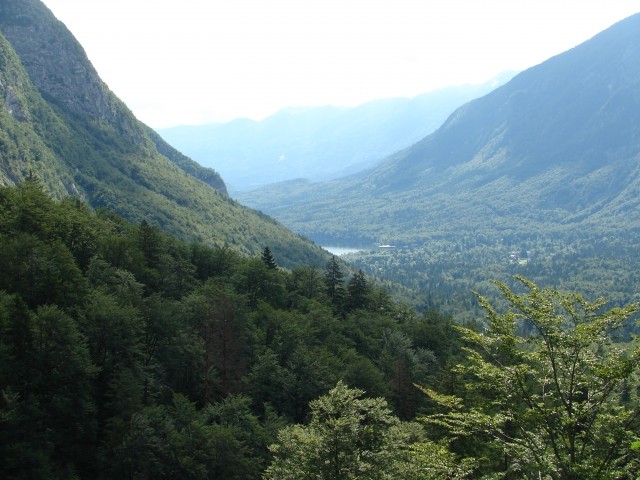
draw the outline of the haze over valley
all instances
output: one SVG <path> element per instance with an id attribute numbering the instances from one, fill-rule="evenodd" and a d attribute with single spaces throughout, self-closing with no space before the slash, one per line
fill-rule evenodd
<path id="1" fill-rule="evenodd" d="M 457 107 L 492 90 L 509 80 L 515 74 L 504 73 L 482 84 L 451 87 L 422 94 L 413 98 L 397 98 L 379 99 L 354 107 L 327 107 L 286 108 L 262 120 L 238 119 L 227 123 L 192 126 L 180 126 L 158 130 L 159 134 L 175 147 L 203 165 L 216 169 L 223 175 L 230 191 L 246 191 L 272 183 L 293 180 L 319 181 L 340 177 L 370 167 L 387 156 L 413 144 L 438 128 Z"/>

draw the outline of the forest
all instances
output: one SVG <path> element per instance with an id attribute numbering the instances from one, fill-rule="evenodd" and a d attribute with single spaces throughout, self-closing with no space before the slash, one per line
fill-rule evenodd
<path id="1" fill-rule="evenodd" d="M 468 321 L 483 313 L 471 290 L 481 290 L 497 302 L 502 301 L 499 293 L 492 288 L 492 279 L 501 279 L 508 282 L 515 275 L 522 275 L 536 283 L 581 293 L 589 298 L 606 297 L 611 304 L 621 305 L 639 300 L 637 286 L 640 281 L 637 234 L 634 229 L 624 232 L 611 232 L 596 228 L 576 229 L 572 235 L 541 231 L 533 235 L 496 235 L 489 232 L 461 233 L 456 238 L 434 236 L 423 244 L 415 246 L 400 246 L 392 249 L 366 248 L 343 258 L 366 274 L 387 280 L 387 287 L 421 308 L 437 308 L 442 312 L 452 315 L 459 321 Z"/>
<path id="2" fill-rule="evenodd" d="M 529 478 L 534 479 L 635 478 L 640 474 L 639 346 L 628 330 L 640 307 L 635 303 L 609 305 L 606 301 L 538 285 L 519 275 L 487 285 L 471 286 L 475 314 L 459 318 L 431 307 L 419 310 L 397 298 L 365 274 L 332 257 L 323 268 L 309 266 L 281 267 L 268 244 L 259 256 L 245 256 L 227 247 L 210 247 L 177 239 L 146 220 L 133 224 L 105 209 L 92 210 L 77 198 L 51 199 L 32 175 L 17 187 L 0 188 L 0 477 L 7 479 L 382 479 Z"/>

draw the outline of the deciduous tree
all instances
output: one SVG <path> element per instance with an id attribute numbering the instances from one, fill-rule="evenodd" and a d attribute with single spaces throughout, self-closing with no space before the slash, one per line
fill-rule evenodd
<path id="1" fill-rule="evenodd" d="M 589 479 L 636 478 L 639 466 L 637 457 L 631 449 L 640 425 L 640 409 L 631 384 L 640 364 L 640 349 L 637 344 L 623 345 L 614 341 L 614 333 L 639 307 L 635 304 L 604 311 L 605 300 L 591 302 L 576 293 L 563 293 L 551 288 L 541 288 L 521 277 L 516 277 L 529 292 L 518 294 L 503 283 L 496 282 L 511 309 L 499 314 L 482 295 L 477 296 L 486 313 L 488 328 L 485 333 L 459 328 L 468 346 L 468 362 L 458 367 L 459 372 L 467 377 L 469 392 L 466 402 L 459 398 L 440 395 L 425 389 L 430 397 L 447 408 L 448 412 L 430 417 L 431 421 L 445 426 L 453 436 L 483 436 L 504 453 L 502 470 L 520 478 L 541 479 Z"/>
<path id="2" fill-rule="evenodd" d="M 468 461 L 461 462 L 442 445 L 424 440 L 421 426 L 414 422 L 402 422 L 392 414 L 383 398 L 364 398 L 362 390 L 350 388 L 340 381 L 329 393 L 311 402 L 311 422 L 307 425 L 293 425 L 280 430 L 277 442 L 270 447 L 275 458 L 264 474 L 266 480 L 294 479 L 299 480 L 323 479 L 328 480 L 370 480 L 377 479 L 446 480 L 467 478 L 472 469 L 472 463 Z"/>
<path id="3" fill-rule="evenodd" d="M 293 478 L 300 479 L 330 479 L 334 480 L 383 478 L 383 473 L 393 462 L 395 450 L 402 447 L 398 443 L 400 421 L 392 415 L 384 400 L 380 398 L 362 398 L 363 391 L 349 388 L 340 381 L 328 394 L 311 402 L 311 421 L 308 426 L 294 425 L 281 430 L 278 436 L 278 442 L 270 447 L 274 455 L 274 460 L 266 472 L 265 478 L 273 480 Z"/>

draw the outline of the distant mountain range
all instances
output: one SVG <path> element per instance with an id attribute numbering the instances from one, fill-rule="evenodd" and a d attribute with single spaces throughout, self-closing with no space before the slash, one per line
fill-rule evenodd
<path id="1" fill-rule="evenodd" d="M 54 197 L 72 195 L 87 201 L 93 208 L 104 207 L 134 221 L 145 220 L 185 239 L 212 245 L 227 245 L 244 253 L 259 254 L 267 244 L 282 266 L 304 263 L 321 264 L 327 256 L 319 248 L 287 230 L 273 220 L 240 205 L 228 197 L 225 184 L 216 171 L 203 167 L 168 144 L 155 132 L 139 121 L 100 79 L 81 46 L 40 0 L 0 0 L 0 185 L 15 185 L 27 176 L 34 174 Z"/>
<path id="2" fill-rule="evenodd" d="M 493 235 L 535 235 L 552 232 L 574 235 L 581 230 L 616 232 L 640 232 L 640 13 L 618 23 L 588 41 L 519 74 L 500 88 L 457 109 L 437 131 L 411 146 L 392 155 L 375 167 L 342 179 L 322 183 L 289 182 L 239 194 L 241 201 L 274 216 L 296 231 L 320 242 L 361 243 L 423 242 L 431 238 L 477 232 Z"/>
<path id="3" fill-rule="evenodd" d="M 485 94 L 512 78 L 514 73 L 506 72 L 483 84 L 455 86 L 423 94 L 413 98 L 391 98 L 372 101 L 352 108 L 327 107 L 287 108 L 261 121 L 239 119 L 226 123 L 195 126 L 183 126 L 157 130 L 163 138 L 203 165 L 213 167 L 220 171 L 231 189 L 244 191 L 275 182 L 302 178 L 312 181 L 333 179 L 367 168 L 389 155 L 414 143 L 435 130 L 456 108 L 470 100 Z"/>

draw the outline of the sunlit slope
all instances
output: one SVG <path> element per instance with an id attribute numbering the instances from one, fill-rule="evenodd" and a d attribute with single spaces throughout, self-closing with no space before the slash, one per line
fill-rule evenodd
<path id="1" fill-rule="evenodd" d="M 319 249 L 268 218 L 244 207 L 228 198 L 224 182 L 214 170 L 202 167 L 170 146 L 148 127 L 140 122 L 100 79 L 81 46 L 66 29 L 39 0 L 0 0 L 0 175 L 0 184 L 13 185 L 29 175 L 36 175 L 54 196 L 73 195 L 85 200 L 94 207 L 106 207 L 134 221 L 146 220 L 184 238 L 214 245 L 226 245 L 243 252 L 257 255 L 267 244 L 284 266 L 299 263 L 321 263 L 324 257 Z"/>
<path id="2" fill-rule="evenodd" d="M 578 46 L 518 75 L 504 86 L 481 98 L 470 102 L 454 112 L 439 130 L 412 146 L 391 156 L 379 166 L 367 172 L 338 181 L 310 185 L 294 184 L 275 186 L 240 196 L 241 200 L 275 216 L 294 229 L 318 240 L 413 242 L 439 235 L 454 235 L 461 231 L 505 232 L 566 231 L 583 228 L 629 229 L 640 225 L 638 164 L 640 152 L 640 15 L 634 15 Z"/>

